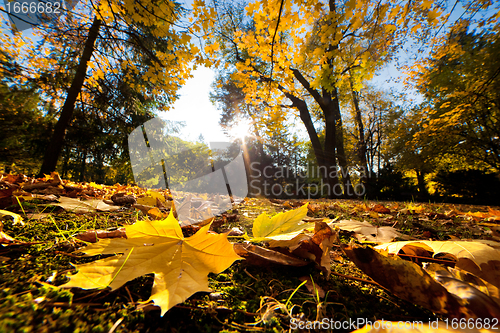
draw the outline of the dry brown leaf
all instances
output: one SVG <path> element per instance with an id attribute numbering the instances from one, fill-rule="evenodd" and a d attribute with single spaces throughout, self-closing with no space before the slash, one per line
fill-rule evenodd
<path id="1" fill-rule="evenodd" d="M 500 245 L 498 242 L 482 240 L 474 241 L 410 241 L 389 243 L 378 246 L 374 249 L 386 251 L 392 254 L 398 254 L 407 245 L 420 247 L 430 252 L 434 253 L 433 257 L 441 253 L 449 253 L 456 257 L 457 261 L 456 266 L 477 276 L 500 288 Z"/>
<path id="2" fill-rule="evenodd" d="M 384 206 L 380 204 L 374 204 L 370 209 L 375 212 L 383 214 L 389 214 L 391 213 L 390 209 L 389 209 Z"/>
<path id="3" fill-rule="evenodd" d="M 107 231 L 109 230 L 89 230 L 78 234 L 74 237 L 76 238 L 83 241 L 93 243 L 97 242 L 98 239 L 111 238 L 127 238 L 125 230 L 125 228 L 118 228 L 120 229 L 113 230 Z"/>
<path id="4" fill-rule="evenodd" d="M 242 236 L 246 233 L 244 231 L 237 227 L 233 227 L 233 228 L 229 230 L 228 235 L 229 236 Z"/>
<path id="5" fill-rule="evenodd" d="M 289 240 L 269 240 L 268 243 L 271 248 L 275 248 L 280 247 L 287 248 L 291 251 L 293 251 L 300 246 L 300 243 L 304 241 L 312 239 L 312 235 L 308 234 L 301 233 Z"/>
<path id="6" fill-rule="evenodd" d="M 167 218 L 169 214 L 168 213 L 164 213 L 160 211 L 157 207 L 153 207 L 153 208 L 148 211 L 147 210 L 147 215 L 157 220 Z"/>
<path id="7" fill-rule="evenodd" d="M 135 204 L 131 207 L 138 209 L 144 214 L 148 214 L 149 211 L 155 208 L 156 207 L 150 206 L 139 204 Z"/>
<path id="8" fill-rule="evenodd" d="M 387 257 L 379 253 L 370 247 L 361 247 L 355 245 L 351 246 L 344 246 L 343 251 L 364 273 L 399 297 L 406 300 L 424 307 L 434 312 L 451 317 L 474 317 L 474 313 L 464 306 L 440 284 L 431 278 L 432 277 L 419 266 L 411 262 L 396 257 Z"/>
<path id="9" fill-rule="evenodd" d="M 379 227 L 373 225 L 366 221 L 362 222 L 353 220 L 343 220 L 336 223 L 328 223 L 332 227 L 337 227 L 340 229 L 353 232 L 357 234 L 359 240 L 380 243 L 385 243 L 390 242 L 394 239 L 402 235 L 397 230 L 392 227 L 385 226 Z"/>
<path id="10" fill-rule="evenodd" d="M 478 278 L 474 279 L 474 276 L 468 276 L 469 282 L 462 279 L 467 276 L 460 275 L 459 273 L 453 274 L 450 269 L 435 263 L 424 264 L 425 271 L 430 274 L 433 279 L 445 287 L 450 293 L 458 298 L 463 305 L 469 308 L 473 311 L 477 318 L 500 318 L 500 307 L 498 303 L 499 300 L 491 297 L 485 284 Z M 498 294 L 498 289 L 494 291 Z"/>
<path id="11" fill-rule="evenodd" d="M 321 267 L 325 270 L 328 277 L 331 272 L 331 262 L 330 251 L 334 243 L 338 241 L 338 232 L 333 230 L 327 223 L 323 222 L 315 222 L 315 232 L 312 238 L 312 242 L 320 247 L 322 251 L 322 255 L 319 263 Z"/>
<path id="12" fill-rule="evenodd" d="M 309 263 L 299 258 L 288 255 L 272 250 L 263 248 L 252 244 L 247 244 L 237 243 L 233 246 L 235 252 L 240 256 L 246 259 L 246 262 L 251 265 L 264 266 L 273 266 L 277 265 L 292 266 L 297 267 L 304 266 Z"/>
<path id="13" fill-rule="evenodd" d="M 26 215 L 29 220 L 42 220 L 42 219 L 50 216 L 52 214 L 48 213 L 27 213 Z"/>
<path id="14" fill-rule="evenodd" d="M 330 251 L 333 245 L 338 239 L 338 232 L 333 230 L 326 222 L 315 222 L 314 234 L 306 233 L 301 233 L 306 230 L 302 230 L 295 233 L 288 233 L 284 235 L 295 236 L 290 239 L 269 240 L 268 242 L 270 247 L 277 248 L 279 247 L 286 248 L 294 254 L 302 258 L 314 261 L 321 267 L 328 276 L 331 271 L 331 260 Z"/>
<path id="15" fill-rule="evenodd" d="M 136 203 L 137 201 L 134 195 L 130 195 L 125 192 L 120 192 L 113 194 L 111 197 L 112 202 L 116 205 L 122 206 L 123 205 L 132 205 Z"/>
<path id="16" fill-rule="evenodd" d="M 94 199 L 83 201 L 73 198 L 63 197 L 59 197 L 59 203 L 51 203 L 50 205 L 54 206 L 58 206 L 64 209 L 64 210 L 76 213 L 86 213 L 98 211 L 112 211 L 117 210 L 121 208 L 120 206 L 115 206 L 109 205 L 103 202 L 103 200 Z"/>
<path id="17" fill-rule="evenodd" d="M 49 181 L 39 182 L 38 183 L 22 185 L 22 189 L 26 191 L 31 191 L 37 189 L 45 189 L 49 187 L 56 187 L 61 184 L 62 184 L 62 180 L 60 179 L 58 175 L 57 174 L 57 178 L 55 178 Z"/>
<path id="18" fill-rule="evenodd" d="M 309 204 L 307 208 L 308 208 L 309 211 L 313 213 L 313 214 L 318 212 L 320 210 L 321 206 L 318 204 Z"/>

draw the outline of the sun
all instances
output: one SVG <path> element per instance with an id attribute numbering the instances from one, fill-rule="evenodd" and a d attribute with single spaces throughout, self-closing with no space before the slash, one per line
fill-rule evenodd
<path id="1" fill-rule="evenodd" d="M 231 128 L 229 132 L 230 137 L 236 139 L 240 139 L 243 141 L 246 137 L 250 136 L 250 124 L 248 121 L 244 120 L 239 120 L 236 125 Z"/>

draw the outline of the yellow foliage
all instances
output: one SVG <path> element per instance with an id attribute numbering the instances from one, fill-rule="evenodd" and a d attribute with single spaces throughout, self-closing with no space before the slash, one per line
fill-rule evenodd
<path id="1" fill-rule="evenodd" d="M 171 307 L 186 300 L 191 295 L 199 291 L 211 291 L 208 287 L 208 273 L 219 273 L 226 269 L 236 260 L 241 258 L 234 252 L 232 244 L 228 242 L 226 234 L 214 234 L 209 232 L 210 224 L 203 227 L 193 236 L 185 238 L 177 220 L 170 214 L 166 219 L 157 221 L 139 221 L 132 225 L 125 226 L 126 239 L 122 238 L 103 239 L 81 250 L 89 256 L 101 254 L 119 254 L 94 262 L 75 266 L 78 274 L 69 276 L 70 281 L 59 287 L 66 288 L 99 289 L 109 287 L 114 290 L 120 287 L 130 280 L 154 272 L 154 281 L 151 296 L 145 303 L 152 301 L 157 306 L 161 307 L 161 315 L 165 314 Z"/>
<path id="2" fill-rule="evenodd" d="M 302 220 L 307 215 L 308 209 L 308 202 L 306 204 L 296 209 L 284 213 L 280 213 L 270 218 L 264 213 L 258 216 L 254 222 L 252 231 L 255 238 L 260 239 L 271 239 L 275 240 L 290 239 L 297 235 L 309 226 L 307 223 L 303 223 Z"/>

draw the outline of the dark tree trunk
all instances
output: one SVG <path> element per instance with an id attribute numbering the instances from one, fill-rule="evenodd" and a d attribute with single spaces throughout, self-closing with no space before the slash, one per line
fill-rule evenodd
<path id="1" fill-rule="evenodd" d="M 323 115 L 325 119 L 325 138 L 324 151 L 325 159 L 324 163 L 328 171 L 328 182 L 330 189 L 330 198 L 342 196 L 342 190 L 340 189 L 337 171 L 337 160 L 339 151 L 337 150 L 338 140 L 335 110 L 334 102 L 330 93 L 325 90 L 322 91 L 324 105 L 322 107 Z M 334 179 L 330 176 L 336 175 Z"/>
<path id="2" fill-rule="evenodd" d="M 424 172 L 420 171 L 421 170 L 416 170 L 417 178 L 417 182 L 419 193 L 418 197 L 420 201 L 421 200 L 427 200 L 429 196 L 429 194 L 426 187 L 425 180 L 425 176 Z"/>
<path id="3" fill-rule="evenodd" d="M 64 180 L 66 178 L 68 169 L 68 165 L 70 156 L 70 149 L 67 147 L 65 151 L 64 157 L 63 158 L 63 162 L 61 176 Z"/>
<path id="4" fill-rule="evenodd" d="M 342 177 L 343 189 L 345 197 L 354 197 L 354 192 L 352 186 L 347 160 L 344 148 L 344 140 L 342 119 L 341 115 L 338 95 L 336 86 L 333 90 L 333 97 L 332 101 L 334 114 L 335 118 L 336 136 L 336 141 L 337 157 L 339 166 Z"/>
<path id="5" fill-rule="evenodd" d="M 359 96 L 358 92 L 354 90 L 352 80 L 350 80 L 350 83 L 353 101 L 355 112 L 355 121 L 357 126 L 358 132 L 357 155 L 359 163 L 361 168 L 360 179 L 361 182 L 364 186 L 369 195 L 372 191 L 369 174 L 368 168 L 367 155 L 367 148 L 364 131 L 364 126 L 361 111 L 359 105 Z"/>
<path id="6" fill-rule="evenodd" d="M 83 155 L 81 159 L 80 170 L 79 180 L 80 182 L 84 182 L 85 180 L 86 162 L 87 154 L 87 150 L 86 148 L 82 154 Z"/>
<path id="7" fill-rule="evenodd" d="M 288 93 L 284 94 L 290 99 L 295 107 L 299 110 L 300 117 L 305 126 L 309 136 L 323 180 L 325 181 L 328 189 L 328 198 L 334 198 L 339 196 L 338 189 L 339 187 L 338 176 L 336 172 L 336 155 L 335 151 L 336 143 L 335 129 L 336 131 L 334 113 L 329 109 L 325 107 L 325 103 L 321 102 L 322 108 L 325 114 L 326 128 L 325 146 L 322 147 L 319 137 L 314 127 L 309 110 L 305 101 L 296 97 Z M 295 74 L 300 77 L 300 81 L 305 82 L 305 80 L 296 69 L 294 70 Z"/>
<path id="8" fill-rule="evenodd" d="M 57 162 L 59 158 L 62 148 L 66 130 L 72 119 L 76 100 L 81 91 L 85 78 L 89 62 L 93 53 L 95 41 L 96 41 L 101 23 L 101 21 L 95 17 L 91 26 L 83 52 L 72 83 L 68 91 L 66 99 L 62 109 L 61 114 L 55 127 L 49 144 L 46 151 L 39 175 L 49 174 L 56 169 Z"/>

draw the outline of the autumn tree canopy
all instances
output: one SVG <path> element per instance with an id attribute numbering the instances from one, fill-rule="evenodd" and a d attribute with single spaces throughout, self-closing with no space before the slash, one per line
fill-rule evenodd
<path id="1" fill-rule="evenodd" d="M 421 87 L 420 91 L 426 98 L 429 105 L 420 112 L 422 127 L 414 141 L 421 142 L 426 138 L 432 138 L 436 150 L 461 156 L 486 166 L 498 172 L 500 168 L 500 112 L 499 108 L 500 94 L 498 87 L 500 87 L 500 41 L 498 35 L 498 25 L 491 31 L 473 31 L 467 22 L 462 22 L 449 33 L 447 43 L 436 50 L 429 62 L 428 69 L 419 75 L 417 79 Z"/>
<path id="2" fill-rule="evenodd" d="M 377 192 L 376 177 L 389 164 L 408 176 L 415 175 L 421 196 L 427 192 L 431 175 L 444 166 L 444 161 L 469 160 L 459 165 L 468 168 L 478 168 L 498 173 L 497 87 L 498 71 L 498 12 L 489 1 L 475 0 L 454 2 L 343 0 L 319 1 L 194 1 L 190 11 L 177 2 L 112 0 L 104 2 L 83 1 L 59 18 L 39 25 L 33 31 L 33 40 L 18 32 L 10 33 L 8 24 L 4 21 L 1 48 L 2 105 L 6 105 L 5 118 L 11 121 L 21 110 L 10 103 L 18 96 L 26 96 L 25 108 L 36 109 L 36 119 L 43 118 L 42 127 L 34 136 L 44 135 L 46 148 L 40 174 L 57 169 L 83 180 L 88 172 L 101 178 L 108 172 L 125 173 L 128 161 L 126 135 L 159 112 L 166 110 L 177 97 L 177 92 L 190 76 L 191 70 L 198 65 L 209 66 L 218 73 L 211 99 L 224 112 L 220 123 L 228 128 L 243 118 L 251 124 L 254 143 L 250 150 L 275 166 L 293 166 L 298 173 L 298 160 L 312 164 L 322 172 L 319 180 L 330 197 L 364 195 L 353 191 L 353 185 L 361 184 Z M 404 71 L 405 82 L 423 96 L 421 102 L 406 104 L 407 96 L 392 94 L 370 80 L 388 65 Z M 42 141 L 26 137 L 25 144 L 40 148 Z M 21 144 L 10 139 L 4 149 L 11 150 Z M 306 136 L 299 139 L 297 123 Z M 275 144 L 276 150 L 264 148 L 265 144 Z M 94 140 L 85 139 L 84 133 L 91 135 Z M 9 153 L 11 161 L 18 155 Z"/>
<path id="3" fill-rule="evenodd" d="M 205 63 L 192 42 L 190 31 L 198 29 L 204 24 L 204 18 L 189 25 L 180 22 L 187 12 L 178 4 L 170 1 L 150 2 L 83 2 L 58 20 L 47 21 L 34 29 L 35 40 L 31 40 L 19 33 L 9 35 L 7 25 L 3 25 L 4 30 L 2 48 L 4 53 L 22 66 L 16 73 L 16 79 L 20 82 L 35 82 L 45 102 L 55 106 L 58 115 L 50 143 L 45 154 L 40 173 L 47 173 L 54 170 L 62 150 L 66 131 L 74 116 L 75 107 L 85 114 L 91 114 L 105 121 L 110 118 L 119 123 L 123 122 L 138 126 L 149 117 L 140 117 L 144 112 L 144 106 L 165 110 L 176 97 L 176 92 L 190 75 L 193 64 Z M 200 15 L 205 12 L 199 8 Z"/>
<path id="4" fill-rule="evenodd" d="M 342 183 L 341 195 L 351 191 L 350 170 L 346 156 L 342 107 L 342 100 L 353 99 L 355 104 L 359 101 L 358 92 L 366 81 L 371 78 L 377 69 L 392 59 L 408 37 L 423 38 L 439 21 L 439 4 L 432 5 L 429 1 L 401 3 L 358 1 L 335 1 L 323 2 L 254 1 L 246 7 L 247 17 L 240 21 L 231 7 L 223 6 L 226 10 L 220 16 L 214 32 L 215 37 L 208 51 L 225 59 L 232 78 L 244 91 L 247 104 L 266 106 L 268 114 L 293 114 L 299 117 L 306 129 L 318 164 L 329 170 L 340 168 L 341 172 L 333 177 L 323 176 L 331 188 L 338 188 L 340 179 Z M 363 156 L 359 161 L 362 166 L 367 164 Z M 358 128 L 363 128 L 358 115 Z M 319 139 L 324 130 L 324 143 Z"/>

